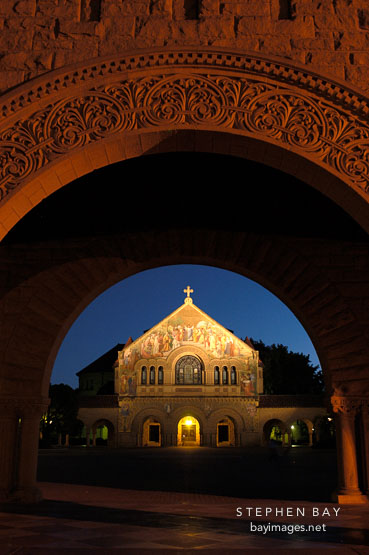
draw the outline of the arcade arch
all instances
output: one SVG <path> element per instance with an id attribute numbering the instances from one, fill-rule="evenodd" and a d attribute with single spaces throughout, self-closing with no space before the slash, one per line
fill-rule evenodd
<path id="1" fill-rule="evenodd" d="M 86 445 L 95 447 L 105 445 L 109 447 L 115 447 L 115 428 L 113 423 L 109 420 L 105 418 L 100 418 L 92 423 L 88 421 L 84 422 L 86 434 Z"/>
<path id="2" fill-rule="evenodd" d="M 290 432 L 290 440 L 291 444 L 300 445 L 304 445 L 313 446 L 313 433 L 314 429 L 313 422 L 309 419 L 301 417 L 288 424 Z"/>
<path id="3" fill-rule="evenodd" d="M 220 420 L 217 424 L 217 447 L 233 446 L 237 445 L 236 444 L 236 436 L 235 425 L 233 419 L 227 416 Z"/>
<path id="4" fill-rule="evenodd" d="M 1 134 L 3 155 L 0 216 L 2 238 L 31 209 L 57 189 L 94 169 L 135 156 L 172 149 L 231 154 L 267 163 L 299 177 L 328 196 L 369 232 L 367 147 L 366 98 L 342 85 L 312 74 L 298 68 L 237 53 L 221 53 L 210 50 L 182 51 L 137 55 L 103 62 L 71 72 L 59 71 L 16 89 L 4 98 Z M 20 498 L 35 498 L 36 442 L 39 419 L 47 404 L 47 390 L 53 362 L 61 341 L 73 320 L 90 301 L 109 286 L 135 272 L 166 263 L 204 263 L 229 269 L 251 278 L 270 289 L 294 311 L 313 340 L 322 365 L 340 431 L 338 449 L 341 468 L 341 499 L 363 502 L 355 469 L 355 414 L 367 419 L 369 387 L 368 325 L 363 305 L 369 297 L 367 244 L 338 244 L 311 240 L 249 234 L 227 228 L 220 230 L 205 229 L 170 230 L 158 232 L 154 239 L 151 232 L 45 244 L 1 247 L 1 312 L 4 331 L 1 338 L 2 425 L 5 446 L 1 456 L 1 488 L 5 497 L 15 490 Z M 17 478 L 11 470 L 15 454 L 15 421 L 20 419 L 23 427 Z M 177 92 L 169 110 L 163 110 L 162 94 Z M 133 105 L 125 103 L 133 91 Z M 32 102 L 37 87 L 37 102 Z M 200 89 L 207 101 L 198 96 Z"/>
<path id="5" fill-rule="evenodd" d="M 165 421 L 165 412 L 158 408 L 144 408 L 134 416 L 132 421 L 131 428 L 136 438 L 136 442 L 131 446 L 133 447 L 137 446 L 148 447 L 159 447 L 165 445 L 166 441 L 166 435 L 167 431 L 164 423 Z"/>
<path id="6" fill-rule="evenodd" d="M 278 419 L 272 419 L 264 423 L 263 429 L 263 440 L 265 445 L 268 445 L 270 440 L 276 441 L 281 444 L 285 444 L 286 442 L 287 427 L 285 423 Z"/>
<path id="7" fill-rule="evenodd" d="M 114 425 L 108 420 L 104 419 L 100 419 L 93 424 L 91 428 L 92 438 L 92 445 L 106 445 L 112 448 L 115 444 L 115 432 Z"/>

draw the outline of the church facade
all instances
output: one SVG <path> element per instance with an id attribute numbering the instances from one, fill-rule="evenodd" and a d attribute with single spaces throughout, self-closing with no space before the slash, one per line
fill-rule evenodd
<path id="1" fill-rule="evenodd" d="M 81 395 L 79 417 L 86 426 L 87 444 L 95 444 L 99 428 L 104 427 L 107 431 L 109 445 L 116 447 L 202 446 L 217 447 L 248 446 L 265 444 L 274 432 L 283 444 L 290 444 L 294 421 L 303 422 L 307 433 L 307 442 L 311 445 L 319 423 L 327 420 L 327 413 L 320 399 L 307 396 L 264 396 L 263 391 L 263 366 L 257 351 L 249 340 L 243 341 L 210 317 L 194 304 L 190 295 L 193 291 L 187 286 L 184 304 L 136 340 L 131 339 L 118 351 L 114 368 L 114 391 L 109 395 Z M 85 380 L 87 374 L 82 371 L 78 373 L 80 381 Z"/>

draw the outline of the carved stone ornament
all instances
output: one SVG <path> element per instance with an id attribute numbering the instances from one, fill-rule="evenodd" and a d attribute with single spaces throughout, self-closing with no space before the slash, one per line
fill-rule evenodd
<path id="1" fill-rule="evenodd" d="M 361 411 L 363 407 L 367 404 L 368 400 L 366 399 L 355 397 L 346 397 L 332 396 L 331 400 L 333 412 L 346 416 L 355 417 L 356 414 Z"/>
<path id="2" fill-rule="evenodd" d="M 361 194 L 369 192 L 369 111 L 368 100 L 341 84 L 320 78 L 306 71 L 283 63 L 229 52 L 176 50 L 170 52 L 143 53 L 116 59 L 110 59 L 69 71 L 56 71 L 22 86 L 4 96 L 0 111 L 0 201 L 47 166 L 53 161 L 65 157 L 75 150 L 117 134 L 145 131 L 186 129 L 226 131 L 271 142 L 305 157 L 332 172 Z"/>

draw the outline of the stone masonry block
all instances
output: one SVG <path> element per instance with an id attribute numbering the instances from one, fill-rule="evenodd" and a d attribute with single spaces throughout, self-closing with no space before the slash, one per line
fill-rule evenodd
<path id="1" fill-rule="evenodd" d="M 238 35 L 250 35 L 248 36 L 271 34 L 273 28 L 271 22 L 262 17 L 243 16 L 239 18 L 237 30 Z"/>
<path id="2" fill-rule="evenodd" d="M 366 0 L 325 0 L 294 0 L 292 14 L 289 19 L 280 19 L 280 0 L 201 0 L 199 17 L 189 19 L 182 0 L 104 0 L 92 19 L 89 1 L 71 0 L 4 0 L 0 5 L 0 62 L 1 90 L 6 90 L 21 82 L 51 70 L 99 56 L 109 56 L 125 50 L 166 46 L 218 45 L 223 47 L 254 51 L 261 51 L 265 55 L 278 55 L 308 65 L 331 75 L 349 80 L 352 84 L 367 90 L 368 80 L 364 73 L 369 49 L 369 9 Z M 350 57 L 343 60 L 328 55 L 335 50 L 347 52 Z M 318 61 L 318 50 L 323 61 Z"/>
<path id="3" fill-rule="evenodd" d="M 234 21 L 232 17 L 213 16 L 200 21 L 199 26 L 199 33 L 208 44 L 213 42 L 216 39 L 222 39 L 233 40 L 235 35 L 234 28 Z"/>
<path id="4" fill-rule="evenodd" d="M 268 2 L 264 2 L 257 0 L 246 0 L 242 1 L 226 0 L 221 0 L 220 5 L 220 11 L 222 15 L 246 16 L 251 17 L 264 17 L 268 19 L 270 16 L 270 8 Z"/>
<path id="5" fill-rule="evenodd" d="M 221 12 L 220 0 L 202 0 L 201 5 L 201 11 L 200 13 L 201 17 L 213 16 L 214 15 L 219 15 Z"/>

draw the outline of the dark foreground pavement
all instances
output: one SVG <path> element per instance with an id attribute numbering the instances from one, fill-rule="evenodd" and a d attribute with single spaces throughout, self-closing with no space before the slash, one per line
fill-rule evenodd
<path id="1" fill-rule="evenodd" d="M 76 449 L 39 452 L 39 481 L 45 498 L 40 504 L 24 506 L 5 504 L 0 506 L 0 555 L 21 554 L 57 555 L 63 553 L 78 554 L 103 553 L 108 555 L 122 553 L 193 553 L 199 551 L 213 554 L 251 551 L 271 553 L 274 549 L 284 554 L 297 550 L 301 553 L 319 553 L 328 550 L 344 553 L 369 553 L 369 505 L 355 506 L 339 506 L 329 500 L 330 491 L 335 484 L 335 458 L 333 452 L 317 452 L 307 449 L 292 450 L 276 462 L 268 460 L 267 451 L 168 448 L 164 449 L 132 450 Z"/>
<path id="2" fill-rule="evenodd" d="M 237 449 L 223 448 L 172 448 L 120 449 L 107 450 L 103 448 L 91 449 L 84 448 L 64 450 L 40 450 L 38 477 L 39 481 L 81 484 L 127 489 L 194 493 L 251 498 L 301 499 L 319 501 L 330 501 L 332 493 L 336 486 L 336 456 L 334 450 L 318 450 L 306 448 L 292 448 L 288 451 L 284 451 L 277 460 L 270 460 L 268 448 Z"/>

